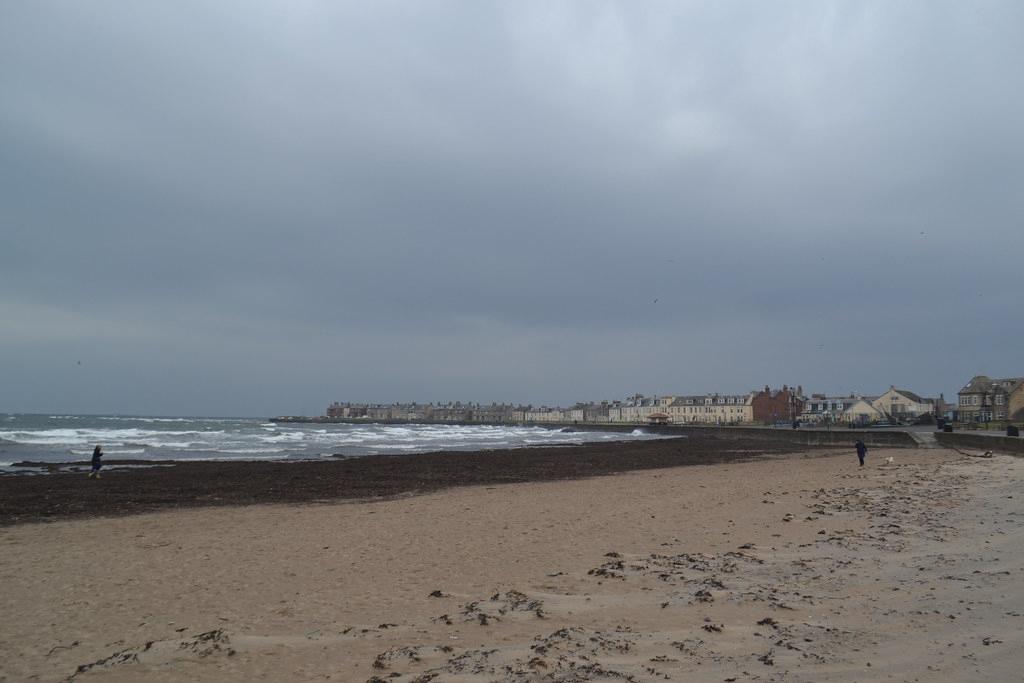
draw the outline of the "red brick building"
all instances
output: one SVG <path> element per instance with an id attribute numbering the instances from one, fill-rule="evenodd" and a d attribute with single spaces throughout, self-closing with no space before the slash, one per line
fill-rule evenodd
<path id="1" fill-rule="evenodd" d="M 791 422 L 799 416 L 803 409 L 805 400 L 801 385 L 794 389 L 785 385 L 779 390 L 772 390 L 767 384 L 763 390 L 754 394 L 752 402 L 753 421 L 769 424 L 777 422 Z"/>

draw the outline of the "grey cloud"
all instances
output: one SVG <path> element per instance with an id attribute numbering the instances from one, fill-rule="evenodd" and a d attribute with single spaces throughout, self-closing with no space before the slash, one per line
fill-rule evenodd
<path id="1" fill-rule="evenodd" d="M 1016 3 L 720 4 L 699 8 L 660 3 L 591 6 L 464 3 L 324 4 L 91 3 L 82 6 L 41 2 L 6 7 L 0 25 L 0 308 L 18 332 L 0 335 L 0 373 L 13 388 L 0 410 L 100 410 L 53 367 L 55 356 L 93 353 L 111 389 L 103 410 L 222 413 L 311 411 L 328 399 L 509 399 L 549 402 L 615 397 L 633 391 L 743 390 L 769 382 L 796 381 L 830 391 L 862 381 L 865 392 L 896 382 L 947 395 L 975 372 L 1020 373 L 1010 340 L 1024 329 L 1014 310 L 1019 270 L 1024 99 L 1013 83 L 1024 57 L 1016 32 L 1024 13 Z M 159 400 L 136 385 L 163 386 Z"/>

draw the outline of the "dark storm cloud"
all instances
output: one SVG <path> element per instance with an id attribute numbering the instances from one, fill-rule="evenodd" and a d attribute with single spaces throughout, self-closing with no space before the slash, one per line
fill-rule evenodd
<path id="1" fill-rule="evenodd" d="M 106 3 L 38 3 L 0 9 L 0 186 L 3 409 L 202 413 L 318 412 L 327 399 L 568 401 L 647 392 L 743 391 L 769 382 L 798 381 L 811 389 L 879 392 L 892 383 L 947 396 L 973 373 L 1021 374 L 1014 342 L 1024 329 L 1018 310 L 1024 99 L 1014 82 L 1024 54 L 1015 33 L 1024 16 L 1017 3 L 879 3 L 538 5 L 485 3 Z"/>

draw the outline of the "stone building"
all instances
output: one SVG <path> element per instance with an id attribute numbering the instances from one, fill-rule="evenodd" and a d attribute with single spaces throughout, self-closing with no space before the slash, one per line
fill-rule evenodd
<path id="1" fill-rule="evenodd" d="M 806 399 L 803 395 L 802 385 L 794 388 L 785 385 L 779 390 L 772 390 L 767 384 L 763 390 L 753 394 L 751 404 L 753 421 L 768 424 L 782 421 L 791 422 L 799 416 L 803 410 Z"/>
<path id="2" fill-rule="evenodd" d="M 900 422 L 912 422 L 926 415 L 937 413 L 934 399 L 921 398 L 918 394 L 905 389 L 898 389 L 894 386 L 889 386 L 891 388 L 872 402 L 874 408 L 886 414 L 890 419 Z"/>
<path id="3" fill-rule="evenodd" d="M 846 408 L 838 417 L 838 422 L 853 425 L 864 425 L 881 421 L 886 417 L 886 414 L 875 407 L 874 402 L 864 399 L 858 399 L 851 405 Z"/>
<path id="4" fill-rule="evenodd" d="M 860 397 L 853 394 L 846 396 L 827 396 L 823 394 L 812 394 L 809 399 L 805 402 L 803 410 L 799 416 L 801 422 L 816 424 L 821 423 L 827 424 L 843 422 L 846 411 L 863 401 L 869 404 L 873 398 Z"/>
<path id="5" fill-rule="evenodd" d="M 960 422 L 985 422 L 1024 419 L 1024 377 L 1008 378 L 990 378 L 983 375 L 973 377 L 958 393 Z"/>
<path id="6" fill-rule="evenodd" d="M 710 394 L 703 395 L 675 397 L 671 403 L 659 410 L 668 415 L 672 424 L 739 424 L 752 422 L 753 416 L 751 403 L 753 394 L 733 395 Z"/>
<path id="7" fill-rule="evenodd" d="M 1024 422 L 1024 382 L 1021 382 L 1013 391 L 1008 394 L 1007 399 L 1007 419 L 1016 422 Z"/>
<path id="8" fill-rule="evenodd" d="M 652 397 L 646 397 L 640 394 L 631 396 L 620 404 L 609 407 L 609 421 L 614 422 L 637 423 L 647 423 L 650 413 L 655 412 L 659 404 L 659 399 Z"/>

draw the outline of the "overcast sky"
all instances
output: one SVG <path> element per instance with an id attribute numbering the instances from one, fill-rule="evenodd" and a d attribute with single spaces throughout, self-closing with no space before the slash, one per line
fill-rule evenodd
<path id="1" fill-rule="evenodd" d="M 880 394 L 892 385 L 949 399 L 973 374 L 1024 376 L 1024 40 L 1024 3 L 1016 2 L 400 2 L 30 1 L 0 4 L 0 411 L 210 415 L 320 414 L 330 401 L 504 401 L 558 404 L 658 393 L 745 392 L 765 385 L 802 384 L 806 391 Z"/>

